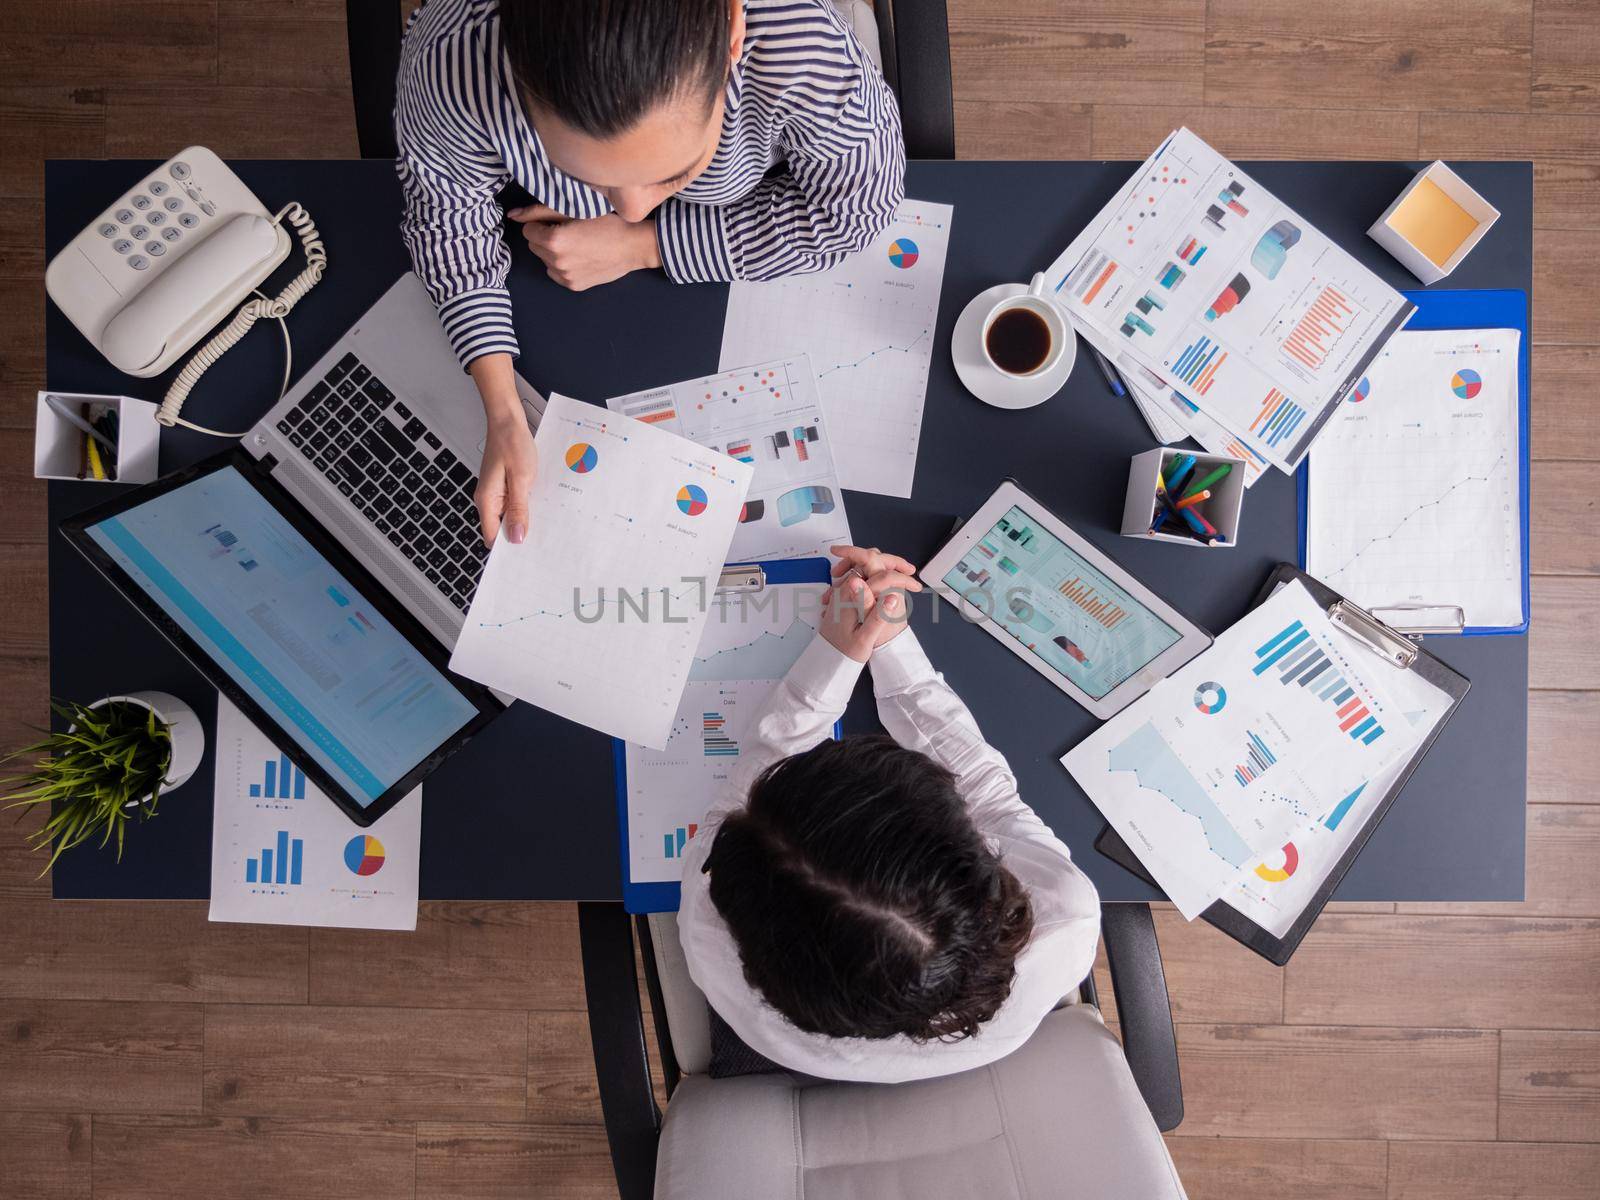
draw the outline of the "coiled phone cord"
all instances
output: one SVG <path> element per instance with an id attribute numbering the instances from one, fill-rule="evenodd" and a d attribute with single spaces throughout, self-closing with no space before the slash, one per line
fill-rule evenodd
<path id="1" fill-rule="evenodd" d="M 273 224 L 280 225 L 287 219 L 300 239 L 307 265 L 274 300 L 256 289 L 254 294 L 259 298 L 245 302 L 227 325 L 190 358 L 169 389 L 156 414 L 156 422 L 167 427 L 178 425 L 211 436 L 235 438 L 243 437 L 247 431 L 233 433 L 214 430 L 183 419 L 180 414 L 188 395 L 207 369 L 246 336 L 257 320 L 266 317 L 279 321 L 285 343 L 285 362 L 278 400 L 286 393 L 292 367 L 292 344 L 284 318 L 305 295 L 320 282 L 327 266 L 327 253 L 313 220 L 300 204 L 291 202 L 272 218 Z"/>

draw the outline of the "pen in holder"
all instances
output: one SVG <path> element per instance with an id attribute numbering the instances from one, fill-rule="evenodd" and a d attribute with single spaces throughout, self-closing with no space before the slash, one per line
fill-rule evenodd
<path id="1" fill-rule="evenodd" d="M 35 478 L 143 484 L 157 477 L 160 426 L 155 421 L 156 404 L 127 396 L 64 393 L 40 391 L 37 400 L 34 468 Z"/>
<path id="2" fill-rule="evenodd" d="M 1132 457 L 1121 533 L 1127 536 L 1207 547 L 1230 547 L 1236 544 L 1245 485 L 1245 462 L 1237 458 L 1159 447 Z"/>

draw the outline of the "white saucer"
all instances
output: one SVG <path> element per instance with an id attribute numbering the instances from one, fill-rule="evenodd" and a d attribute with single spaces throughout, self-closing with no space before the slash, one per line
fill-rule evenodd
<path id="1" fill-rule="evenodd" d="M 972 299 L 957 320 L 952 337 L 951 352 L 957 374 L 964 386 L 978 399 L 997 408 L 1017 410 L 1037 406 L 1058 392 L 1072 371 L 1077 354 L 1077 339 L 1068 326 L 1069 339 L 1058 362 L 1048 370 L 1036 376 L 1017 378 L 1004 375 L 986 361 L 981 342 L 984 321 L 988 313 L 999 300 L 1025 294 L 1028 290 L 1027 285 L 1011 283 L 991 287 Z"/>

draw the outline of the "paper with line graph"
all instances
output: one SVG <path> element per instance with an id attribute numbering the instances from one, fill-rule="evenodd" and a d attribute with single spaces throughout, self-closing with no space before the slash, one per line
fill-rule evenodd
<path id="1" fill-rule="evenodd" d="M 497 537 L 451 660 L 452 670 L 592 728 L 655 748 L 665 745 L 753 471 L 750 465 L 648 424 L 558 395 L 551 395 L 535 438 L 538 467 L 526 540 L 519 546 Z"/>
<path id="2" fill-rule="evenodd" d="M 1217 639 L 1210 649 L 1170 676 L 1064 756 L 1062 762 L 1188 920 L 1236 886 L 1244 873 L 1414 747 L 1418 734 L 1392 697 L 1387 675 L 1397 670 L 1338 630 L 1300 582 L 1283 588 Z"/>
<path id="3" fill-rule="evenodd" d="M 729 593 L 715 596 L 665 748 L 656 751 L 630 742 L 626 745 L 627 835 L 630 883 L 678 882 L 683 848 L 695 835 L 713 799 L 728 788 L 738 786 L 747 729 L 753 713 L 814 637 L 826 584 L 770 585 L 760 593 Z"/>
<path id="4" fill-rule="evenodd" d="M 1075 326 L 1126 373 L 1129 359 L 1195 405 L 1275 466 L 1292 471 L 1385 341 L 1408 319 L 1415 306 L 1186 128 L 1172 134 L 1046 271 L 1046 286 Z"/>
<path id="5" fill-rule="evenodd" d="M 822 415 L 814 373 L 807 356 L 802 354 L 609 399 L 608 408 L 677 434 L 753 466 L 754 475 L 728 555 L 730 561 L 749 562 L 828 554 L 830 546 L 852 542 L 842 492 L 833 459 L 833 431 Z"/>
<path id="6" fill-rule="evenodd" d="M 730 289 L 720 360 L 721 369 L 807 353 L 815 370 L 824 413 L 834 430 L 834 456 L 841 484 L 847 488 L 902 497 L 911 495 L 953 209 L 951 205 L 908 199 L 902 202 L 893 221 L 870 245 L 826 271 L 769 282 L 735 282 Z"/>
<path id="7" fill-rule="evenodd" d="M 1522 472 L 1518 393 L 1519 331 L 1514 329 L 1401 332 L 1372 365 L 1313 451 L 1307 486 L 1307 570 L 1363 607 L 1380 610 L 1461 606 L 1467 626 L 1514 627 L 1523 622 Z M 1403 617 L 1383 610 L 1384 619 L 1403 625 Z"/>

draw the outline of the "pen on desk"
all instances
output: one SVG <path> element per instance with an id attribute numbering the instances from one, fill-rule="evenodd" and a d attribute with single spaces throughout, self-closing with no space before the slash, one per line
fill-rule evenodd
<path id="1" fill-rule="evenodd" d="M 1096 347 L 1090 346 L 1091 353 L 1101 373 L 1113 394 L 1119 397 L 1124 397 L 1128 394 L 1126 387 L 1120 376 L 1110 361 Z"/>
<path id="2" fill-rule="evenodd" d="M 1201 479 L 1191 484 L 1186 491 L 1183 498 L 1186 499 L 1199 492 L 1210 488 L 1216 483 L 1227 476 L 1231 470 L 1231 464 L 1224 463 Z"/>

